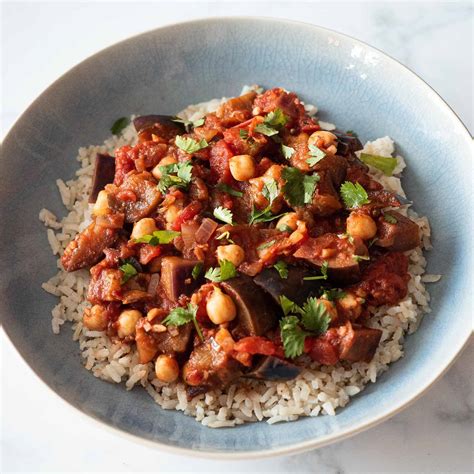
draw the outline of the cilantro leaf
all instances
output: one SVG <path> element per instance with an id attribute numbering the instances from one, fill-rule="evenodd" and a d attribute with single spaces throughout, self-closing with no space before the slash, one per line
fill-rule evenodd
<path id="1" fill-rule="evenodd" d="M 204 263 L 200 262 L 193 267 L 192 273 L 192 277 L 194 280 L 198 280 L 197 279 L 201 273 L 202 272 L 203 264 Z"/>
<path id="2" fill-rule="evenodd" d="M 187 153 L 192 154 L 198 151 L 207 147 L 209 143 L 205 139 L 201 139 L 199 142 L 190 137 L 185 137 L 178 135 L 175 139 L 175 143 L 179 148 Z"/>
<path id="3" fill-rule="evenodd" d="M 162 175 L 158 184 L 158 188 L 163 194 L 171 187 L 183 188 L 186 189 L 192 178 L 192 165 L 190 161 L 184 161 L 186 162 L 174 163 L 158 167 L 162 174 Z M 176 176 L 173 174 L 176 173 Z"/>
<path id="4" fill-rule="evenodd" d="M 279 130 L 288 122 L 288 118 L 281 109 L 277 108 L 265 116 L 263 123 L 257 124 L 254 129 L 254 130 L 267 136 L 272 136 L 278 134 Z"/>
<path id="5" fill-rule="evenodd" d="M 384 213 L 383 216 L 384 220 L 389 223 L 391 224 L 395 224 L 399 221 L 392 215 Z"/>
<path id="6" fill-rule="evenodd" d="M 308 175 L 303 174 L 299 169 L 292 167 L 285 167 L 282 171 L 282 177 L 286 182 L 283 188 L 284 194 L 291 206 L 301 206 L 310 203 L 318 182 L 320 178 L 318 174 Z"/>
<path id="7" fill-rule="evenodd" d="M 265 242 L 265 243 L 258 246 L 257 249 L 258 250 L 262 250 L 271 246 L 277 241 L 275 240 L 270 240 L 272 241 Z"/>
<path id="8" fill-rule="evenodd" d="M 370 202 L 368 195 L 365 189 L 358 183 L 353 183 L 349 181 L 345 181 L 340 188 L 340 193 L 346 207 L 350 209 L 359 207 Z"/>
<path id="9" fill-rule="evenodd" d="M 392 175 L 394 170 L 397 165 L 397 159 L 392 157 L 387 157 L 369 154 L 365 153 L 360 153 L 360 160 L 365 163 L 383 172 L 385 175 L 390 176 Z"/>
<path id="10" fill-rule="evenodd" d="M 364 261 L 368 261 L 370 260 L 370 256 L 358 255 L 353 255 L 352 258 L 357 262 Z"/>
<path id="11" fill-rule="evenodd" d="M 237 275 L 237 271 L 235 265 L 231 262 L 227 260 L 223 260 L 219 262 L 220 268 L 209 268 L 205 274 L 205 278 L 211 281 L 215 282 L 219 282 L 227 280 L 233 278 Z"/>
<path id="12" fill-rule="evenodd" d="M 271 207 L 274 201 L 279 195 L 279 190 L 277 181 L 274 179 L 269 179 L 265 181 L 262 191 L 262 195 L 266 198 L 269 203 L 267 207 L 262 210 L 257 210 L 254 205 L 250 217 L 249 224 L 259 223 L 264 222 L 268 222 L 278 218 L 286 214 L 285 213 L 278 215 L 273 215 L 271 211 Z"/>
<path id="13" fill-rule="evenodd" d="M 328 261 L 324 261 L 321 266 L 321 275 L 319 276 L 313 276 L 305 277 L 302 279 L 308 281 L 317 280 L 327 280 L 328 278 L 328 265 L 329 265 Z"/>
<path id="14" fill-rule="evenodd" d="M 123 274 L 121 281 L 122 285 L 132 278 L 133 277 L 139 273 L 133 264 L 127 261 L 119 267 Z"/>
<path id="15" fill-rule="evenodd" d="M 332 288 L 334 289 L 327 288 L 325 289 L 324 289 L 321 295 L 321 297 L 326 299 L 330 301 L 332 301 L 336 299 L 341 299 L 345 297 L 346 293 L 342 290 L 338 288 Z"/>
<path id="16" fill-rule="evenodd" d="M 135 243 L 146 243 L 155 246 L 162 244 L 169 244 L 177 237 L 182 234 L 180 232 L 167 230 L 158 230 L 150 234 L 145 235 L 142 237 L 134 240 Z"/>
<path id="17" fill-rule="evenodd" d="M 248 131 L 244 129 L 240 129 L 239 132 L 239 134 L 240 138 L 244 139 L 244 140 L 248 138 L 249 137 L 249 133 Z"/>
<path id="18" fill-rule="evenodd" d="M 283 155 L 285 159 L 289 160 L 293 155 L 295 153 L 295 149 L 289 146 L 287 146 L 283 144 L 281 144 L 281 150 Z"/>
<path id="19" fill-rule="evenodd" d="M 280 260 L 274 264 L 273 267 L 278 271 L 280 278 L 285 279 L 289 278 L 288 277 L 288 267 L 286 262 L 282 260 Z"/>
<path id="20" fill-rule="evenodd" d="M 310 157 L 306 161 L 310 167 L 315 165 L 324 158 L 326 157 L 326 153 L 315 145 L 310 144 L 309 147 L 309 153 Z"/>
<path id="21" fill-rule="evenodd" d="M 185 128 L 186 132 L 189 132 L 191 128 L 195 128 L 199 127 L 203 125 L 205 121 L 205 118 L 203 117 L 194 121 L 183 119 L 179 117 L 175 117 L 175 118 L 171 120 L 174 122 L 183 124 Z"/>
<path id="22" fill-rule="evenodd" d="M 219 206 L 213 210 L 213 216 L 222 221 L 231 225 L 233 225 L 233 215 L 231 211 L 221 206 Z"/>
<path id="23" fill-rule="evenodd" d="M 217 237 L 216 236 L 216 240 L 226 239 L 229 242 L 233 244 L 235 243 L 230 237 L 230 233 L 229 231 L 225 231 Z"/>
<path id="24" fill-rule="evenodd" d="M 285 316 L 280 321 L 280 333 L 284 348 L 285 356 L 289 358 L 299 357 L 304 351 L 304 343 L 307 333 L 301 329 L 299 323 L 300 319 L 296 316 Z"/>
<path id="25" fill-rule="evenodd" d="M 273 215 L 269 209 L 268 207 L 263 210 L 259 210 L 254 207 L 256 206 L 254 206 L 251 213 L 250 217 L 249 224 L 269 222 L 273 220 L 277 219 L 287 214 L 288 213 L 284 213 L 277 215 Z"/>
<path id="26" fill-rule="evenodd" d="M 237 197 L 243 197 L 243 193 L 237 190 L 236 190 L 228 185 L 223 183 L 219 183 L 216 187 L 217 190 L 228 193 L 230 195 Z"/>
<path id="27" fill-rule="evenodd" d="M 126 117 L 121 117 L 114 122 L 110 130 L 113 135 L 117 135 L 121 132 L 129 125 L 130 121 L 130 119 Z"/>
<path id="28" fill-rule="evenodd" d="M 352 136 L 356 138 L 358 138 L 358 134 L 352 130 L 347 130 L 346 133 L 347 134 Z"/>
<path id="29" fill-rule="evenodd" d="M 181 326 L 190 322 L 193 322 L 194 325 L 199 337 L 202 341 L 204 340 L 201 329 L 198 323 L 196 318 L 198 307 L 190 303 L 186 308 L 180 307 L 174 308 L 163 321 L 162 323 L 167 326 Z"/>
<path id="30" fill-rule="evenodd" d="M 311 298 L 311 296 L 303 306 L 302 319 L 303 326 L 308 330 L 319 335 L 325 333 L 327 330 L 331 321 L 331 318 L 323 302 L 318 302 L 316 298 Z"/>
<path id="31" fill-rule="evenodd" d="M 275 129 L 269 126 L 264 123 L 260 123 L 255 126 L 254 130 L 266 136 L 271 136 L 275 135 L 279 133 L 278 130 Z"/>
<path id="32" fill-rule="evenodd" d="M 280 295 L 279 299 L 280 305 L 282 309 L 285 316 L 291 313 L 301 313 L 302 309 L 299 306 L 284 295 Z"/>
<path id="33" fill-rule="evenodd" d="M 278 197 L 279 193 L 278 182 L 274 179 L 269 179 L 265 181 L 262 191 L 262 195 L 269 201 L 269 206 L 271 206 L 274 200 Z"/>

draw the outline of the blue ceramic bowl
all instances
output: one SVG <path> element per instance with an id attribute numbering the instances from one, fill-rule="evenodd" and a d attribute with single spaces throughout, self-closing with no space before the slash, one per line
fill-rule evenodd
<path id="1" fill-rule="evenodd" d="M 248 457 L 300 451 L 342 439 L 390 417 L 422 394 L 447 368 L 465 344 L 471 331 L 471 316 L 465 294 L 472 292 L 468 277 L 472 274 L 472 232 L 464 209 L 472 209 L 471 138 L 461 122 L 436 93 L 410 71 L 381 52 L 347 36 L 310 25 L 277 20 L 244 18 L 203 20 L 166 27 L 133 38 L 106 49 L 75 67 L 46 90 L 19 119 L 3 143 L 1 200 L 2 235 L 1 239 L 0 306 L 5 330 L 30 367 L 64 400 L 96 420 L 155 445 L 191 454 Z M 298 92 L 306 101 L 319 105 L 321 118 L 338 124 L 341 129 L 356 129 L 363 140 L 390 134 L 409 163 L 404 185 L 418 212 L 429 216 L 432 225 L 434 250 L 429 254 L 428 272 L 443 273 L 442 281 L 430 286 L 433 312 L 425 318 L 418 332 L 406 340 L 406 356 L 334 417 L 303 418 L 296 422 L 273 425 L 254 423 L 230 429 L 211 430 L 181 413 L 159 409 L 143 389 L 126 392 L 123 387 L 98 380 L 82 367 L 77 347 L 66 328 L 59 337 L 51 335 L 50 312 L 57 299 L 43 292 L 39 285 L 55 273 L 55 265 L 38 212 L 44 206 L 60 214 L 64 213 L 54 182 L 58 177 L 70 179 L 78 165 L 74 158 L 79 146 L 100 143 L 108 136 L 110 125 L 117 117 L 132 114 L 160 113 L 173 114 L 188 104 L 239 93 L 242 85 L 256 83 L 269 87 L 277 85 Z"/>

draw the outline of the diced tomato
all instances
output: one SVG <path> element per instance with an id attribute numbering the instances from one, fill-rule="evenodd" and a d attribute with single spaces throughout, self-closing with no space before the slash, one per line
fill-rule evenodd
<path id="1" fill-rule="evenodd" d="M 231 183 L 233 178 L 230 172 L 229 161 L 233 155 L 232 151 L 229 147 L 224 140 L 219 140 L 212 148 L 210 152 L 210 158 L 211 178 L 214 182 L 218 182 Z"/>
<path id="2" fill-rule="evenodd" d="M 263 337 L 257 336 L 250 336 L 242 339 L 237 342 L 234 347 L 234 350 L 238 352 L 245 352 L 251 354 L 274 355 L 279 351 L 275 343 Z"/>
<path id="3" fill-rule="evenodd" d="M 154 246 L 147 244 L 142 244 L 139 250 L 139 260 L 140 264 L 145 265 L 149 263 L 152 260 L 157 257 L 161 254 L 161 247 L 159 246 Z"/>
<path id="4" fill-rule="evenodd" d="M 305 343 L 305 350 L 312 359 L 317 362 L 324 365 L 332 365 L 336 364 L 339 360 L 338 348 L 323 336 L 318 338 L 310 337 L 306 338 Z"/>
<path id="5" fill-rule="evenodd" d="M 115 157 L 115 168 L 114 185 L 120 186 L 123 182 L 125 175 L 129 172 L 135 169 L 135 165 L 133 160 L 131 154 L 132 147 L 128 146 L 124 146 L 116 150 Z"/>
<path id="6" fill-rule="evenodd" d="M 202 208 L 202 204 L 198 201 L 193 202 L 184 208 L 180 213 L 173 224 L 172 229 L 176 231 L 180 231 L 182 223 L 192 219 L 197 215 L 198 215 Z"/>
<path id="7" fill-rule="evenodd" d="M 122 201 L 128 201 L 135 202 L 137 201 L 137 197 L 135 193 L 131 190 L 127 189 L 123 189 L 125 190 L 121 190 L 117 193 L 116 197 Z"/>

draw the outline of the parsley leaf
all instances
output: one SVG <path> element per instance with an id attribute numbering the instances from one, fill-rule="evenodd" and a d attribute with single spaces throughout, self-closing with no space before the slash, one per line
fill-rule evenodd
<path id="1" fill-rule="evenodd" d="M 214 282 L 219 282 L 227 280 L 236 277 L 237 273 L 235 265 L 231 262 L 227 260 L 223 260 L 219 262 L 221 268 L 209 268 L 205 274 L 205 278 L 210 280 Z"/>
<path id="2" fill-rule="evenodd" d="M 371 201 L 368 199 L 368 195 L 365 189 L 358 183 L 353 183 L 349 181 L 345 181 L 340 188 L 340 193 L 344 202 L 345 206 L 350 209 L 359 207 L 364 204 L 367 204 Z"/>
<path id="3" fill-rule="evenodd" d="M 282 260 L 280 260 L 274 264 L 273 267 L 278 271 L 280 278 L 285 279 L 289 278 L 288 277 L 288 267 L 286 262 Z"/>
<path id="4" fill-rule="evenodd" d="M 230 195 L 237 197 L 243 197 L 243 193 L 239 191 L 234 189 L 228 185 L 223 183 L 219 183 L 216 187 L 217 190 L 228 193 Z"/>
<path id="5" fill-rule="evenodd" d="M 169 244 L 177 237 L 182 234 L 180 232 L 167 230 L 158 230 L 150 234 L 145 235 L 142 237 L 134 240 L 135 243 L 146 243 L 151 245 L 156 246 L 160 244 Z"/>
<path id="6" fill-rule="evenodd" d="M 200 262 L 193 267 L 192 273 L 192 277 L 194 280 L 198 280 L 197 279 L 201 273 L 202 272 L 203 264 L 204 263 Z"/>
<path id="7" fill-rule="evenodd" d="M 130 119 L 126 117 L 121 117 L 114 122 L 110 130 L 113 135 L 117 135 L 121 132 L 127 127 L 130 122 Z"/>
<path id="8" fill-rule="evenodd" d="M 205 139 L 201 139 L 199 142 L 190 137 L 185 137 L 178 135 L 175 140 L 175 144 L 182 150 L 190 154 L 196 153 L 198 151 L 207 147 L 209 143 Z"/>
<path id="9" fill-rule="evenodd" d="M 303 326 L 308 330 L 319 335 L 325 333 L 327 330 L 331 321 L 331 318 L 323 302 L 318 302 L 316 298 L 311 298 L 311 296 L 303 306 L 302 319 Z"/>
<path id="10" fill-rule="evenodd" d="M 313 276 L 305 277 L 302 279 L 308 281 L 317 280 L 327 280 L 328 278 L 328 265 L 329 265 L 328 261 L 324 261 L 322 265 L 321 266 L 321 275 L 319 276 Z"/>
<path id="11" fill-rule="evenodd" d="M 213 210 L 213 216 L 222 221 L 231 225 L 233 225 L 233 215 L 231 211 L 221 206 L 219 206 Z"/>
<path id="12" fill-rule="evenodd" d="M 181 326 L 192 321 L 202 342 L 204 340 L 201 329 L 198 323 L 196 318 L 198 307 L 190 303 L 186 308 L 180 307 L 174 308 L 163 321 L 163 324 L 167 326 Z"/>
<path id="13" fill-rule="evenodd" d="M 183 188 L 186 189 L 192 178 L 192 165 L 190 161 L 184 161 L 186 162 L 175 163 L 158 167 L 162 174 L 162 175 L 158 184 L 158 188 L 163 194 L 171 187 Z"/>
<path id="14" fill-rule="evenodd" d="M 310 157 L 306 161 L 310 167 L 315 165 L 324 158 L 326 157 L 326 153 L 315 145 L 310 144 L 309 147 L 309 153 Z"/>
<path id="15" fill-rule="evenodd" d="M 385 175 L 390 176 L 392 175 L 394 170 L 397 165 L 397 159 L 392 157 L 387 157 L 369 154 L 365 153 L 360 153 L 360 160 L 365 163 L 383 172 Z"/>
<path id="16" fill-rule="evenodd" d="M 125 283 L 133 277 L 139 273 L 133 264 L 127 261 L 119 267 L 123 274 L 121 281 L 121 285 Z"/>
<path id="17" fill-rule="evenodd" d="M 289 160 L 293 155 L 295 153 L 295 149 L 289 146 L 287 146 L 283 144 L 281 144 L 281 150 L 283 155 L 285 159 Z"/>
<path id="18" fill-rule="evenodd" d="M 383 216 L 384 220 L 389 223 L 391 224 L 395 224 L 399 221 L 392 215 L 384 213 Z"/>
<path id="19" fill-rule="evenodd" d="M 195 128 L 199 127 L 203 125 L 205 121 L 205 117 L 196 120 L 194 121 L 183 119 L 179 117 L 175 117 L 175 118 L 171 120 L 174 122 L 183 124 L 185 128 L 186 132 L 189 132 L 191 128 Z"/>
<path id="20" fill-rule="evenodd" d="M 301 206 L 310 203 L 318 182 L 320 178 L 318 174 L 308 175 L 303 174 L 299 169 L 292 167 L 285 167 L 282 171 L 282 177 L 286 182 L 283 188 L 284 194 L 291 206 Z"/>
<path id="21" fill-rule="evenodd" d="M 285 316 L 280 321 L 280 333 L 284 348 L 285 356 L 289 358 L 299 357 L 304 351 L 304 343 L 307 333 L 300 328 L 298 316 Z"/>

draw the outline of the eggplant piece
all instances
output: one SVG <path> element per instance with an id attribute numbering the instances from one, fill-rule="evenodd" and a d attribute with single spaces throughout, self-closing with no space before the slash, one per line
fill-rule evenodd
<path id="1" fill-rule="evenodd" d="M 232 333 L 240 338 L 247 336 L 260 336 L 265 334 L 276 326 L 278 322 L 278 308 L 263 290 L 248 276 L 243 275 L 220 283 L 220 285 L 227 294 L 231 296 L 237 308 L 237 324 Z"/>
<path id="2" fill-rule="evenodd" d="M 100 191 L 104 189 L 107 184 L 113 183 L 115 174 L 115 158 L 107 154 L 98 153 L 96 156 L 93 183 L 88 202 L 91 203 L 95 203 L 98 195 Z"/>
<path id="3" fill-rule="evenodd" d="M 179 130 L 179 133 L 185 133 L 185 128 L 184 124 L 179 122 L 175 122 L 176 117 L 167 115 L 145 115 L 137 117 L 133 120 L 133 124 L 137 133 L 141 133 L 143 131 L 154 127 L 157 125 L 163 125 L 169 127 L 173 127 Z"/>
<path id="4" fill-rule="evenodd" d="M 367 248 L 361 239 L 354 237 L 351 242 L 347 239 L 340 239 L 337 234 L 328 233 L 316 238 L 310 238 L 292 255 L 296 258 L 304 259 L 316 267 L 320 270 L 324 262 L 328 262 L 328 275 L 330 279 L 342 283 L 350 283 L 357 282 L 360 278 L 360 270 L 357 256 L 367 256 L 368 252 Z"/>
<path id="5" fill-rule="evenodd" d="M 420 231 L 418 225 L 410 219 L 395 211 L 387 211 L 378 219 L 377 226 L 378 230 L 377 235 L 377 239 L 374 244 L 377 246 L 382 247 L 390 251 L 406 251 L 418 247 L 420 244 Z M 390 223 L 387 219 L 394 220 Z"/>
<path id="6" fill-rule="evenodd" d="M 353 154 L 353 153 L 362 149 L 363 147 L 360 141 L 356 136 L 349 135 L 337 130 L 331 132 L 338 138 L 338 142 L 337 153 L 340 155 L 345 156 L 349 154 Z"/>
<path id="7" fill-rule="evenodd" d="M 368 328 L 367 327 L 355 328 L 349 322 L 347 325 L 340 328 L 338 333 L 341 337 L 339 351 L 340 349 L 340 359 L 352 362 L 370 362 L 374 356 L 382 335 L 382 331 L 378 329 Z"/>
<path id="8" fill-rule="evenodd" d="M 190 295 L 198 285 L 198 281 L 192 278 L 192 273 L 194 266 L 201 262 L 197 260 L 190 260 L 175 256 L 167 256 L 162 259 L 161 270 L 161 280 L 160 284 L 166 295 L 171 301 L 176 302 L 181 294 Z"/>
<path id="9" fill-rule="evenodd" d="M 272 268 L 266 268 L 253 279 L 255 283 L 272 297 L 276 304 L 280 305 L 280 296 L 284 295 L 299 305 L 301 305 L 306 301 L 308 297 L 317 295 L 321 286 L 321 280 L 311 281 L 302 279 L 313 274 L 304 268 L 292 266 L 288 268 L 288 278 L 282 279 L 276 269 Z"/>
<path id="10" fill-rule="evenodd" d="M 263 356 L 252 369 L 252 371 L 245 374 L 245 377 L 253 378 L 262 380 L 279 381 L 285 381 L 293 379 L 301 373 L 301 369 L 297 366 L 286 361 L 272 356 Z"/>

